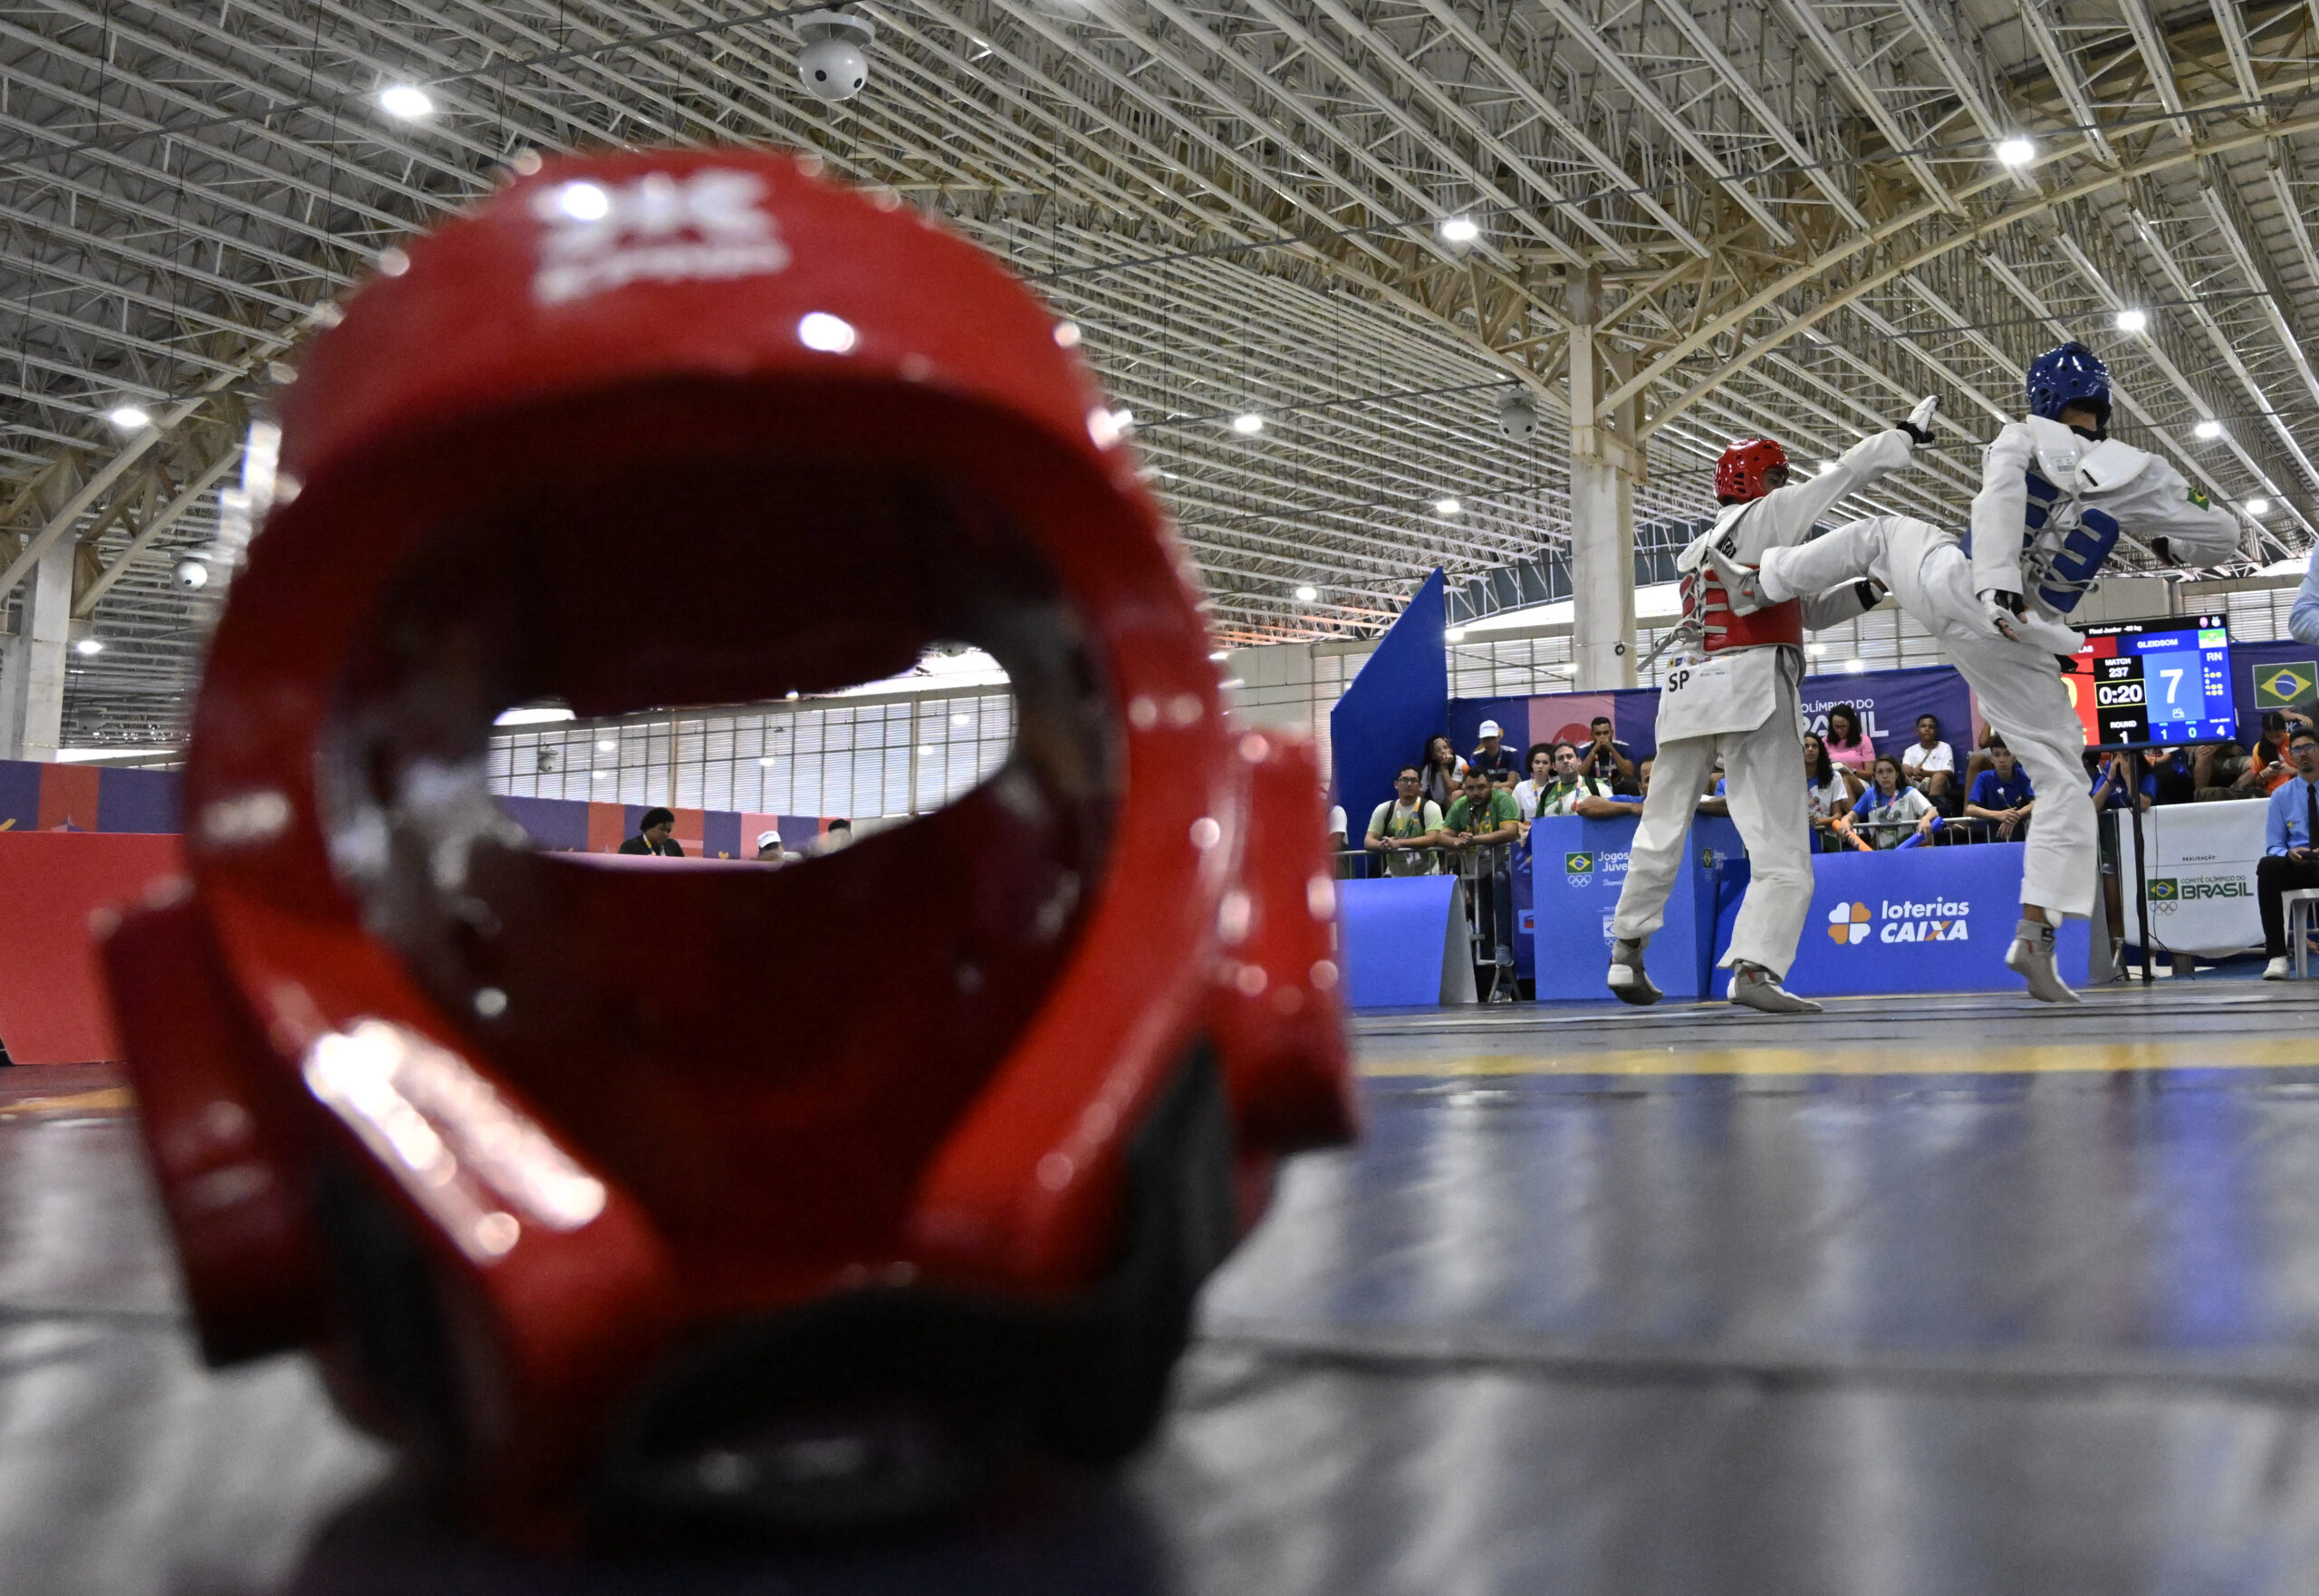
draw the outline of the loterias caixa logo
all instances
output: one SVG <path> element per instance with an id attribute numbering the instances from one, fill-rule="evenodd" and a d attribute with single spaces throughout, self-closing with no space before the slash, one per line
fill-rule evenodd
<path id="1" fill-rule="evenodd" d="M 1967 900 L 1881 900 L 1875 914 L 1862 902 L 1840 903 L 1829 911 L 1827 931 L 1837 946 L 1855 946 L 1868 940 L 1872 934 L 1881 943 L 1949 942 L 1968 940 L 1968 918 L 1971 907 Z"/>

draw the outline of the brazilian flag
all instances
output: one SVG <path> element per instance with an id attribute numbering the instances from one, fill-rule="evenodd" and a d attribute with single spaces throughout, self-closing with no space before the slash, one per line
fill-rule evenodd
<path id="1" fill-rule="evenodd" d="M 2305 708 L 2319 701 L 2319 661 L 2299 661 L 2258 667 L 2255 677 L 2256 706 L 2258 710 Z"/>

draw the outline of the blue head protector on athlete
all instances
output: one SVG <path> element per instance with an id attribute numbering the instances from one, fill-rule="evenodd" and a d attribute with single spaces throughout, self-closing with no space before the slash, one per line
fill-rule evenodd
<path id="1" fill-rule="evenodd" d="M 2027 368 L 2026 385 L 2029 410 L 2035 416 L 2058 420 L 2062 410 L 2074 405 L 2092 412 L 2097 417 L 2096 433 L 2106 436 L 2111 411 L 2111 385 L 2106 367 L 2085 345 L 2072 341 L 2036 358 Z"/>

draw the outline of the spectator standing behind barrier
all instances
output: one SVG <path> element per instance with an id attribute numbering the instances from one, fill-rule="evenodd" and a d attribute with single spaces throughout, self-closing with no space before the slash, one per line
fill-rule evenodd
<path id="1" fill-rule="evenodd" d="M 1581 753 L 1581 762 L 1586 774 L 1610 784 L 1614 793 L 1633 793 L 1638 773 L 1629 747 L 1613 737 L 1613 724 L 1609 716 L 1597 716 L 1590 723 L 1591 744 Z"/>
<path id="2" fill-rule="evenodd" d="M 2266 966 L 2263 974 L 2266 980 L 2286 979 L 2289 965 L 2282 895 L 2290 889 L 2319 888 L 2319 735 L 2305 725 L 2291 734 L 2287 749 L 2295 773 L 2270 794 L 2266 819 L 2266 852 L 2257 864 L 2257 898 L 2266 939 Z"/>
<path id="3" fill-rule="evenodd" d="M 1903 779 L 1920 791 L 1939 808 L 1945 810 L 1955 785 L 1956 772 L 1953 750 L 1941 737 L 1938 716 L 1926 713 L 1916 719 L 1916 742 L 1901 751 L 1900 757 Z"/>
<path id="4" fill-rule="evenodd" d="M 1801 742 L 1811 822 L 1817 841 L 1824 842 L 1835 830 L 1838 819 L 1849 813 L 1859 796 L 1849 773 L 1833 764 L 1819 735 L 1807 732 Z"/>
<path id="5" fill-rule="evenodd" d="M 2312 557 L 2291 609 L 2288 623 L 2290 634 L 2295 640 L 2319 648 L 2319 546 L 2314 546 Z"/>
<path id="6" fill-rule="evenodd" d="M 1550 748 L 1551 775 L 1523 818 L 1529 819 L 1573 815 L 1592 819 L 1640 819 L 1640 804 L 1616 798 L 1611 781 L 1590 774 L 1578 749 L 1564 742 Z"/>
<path id="7" fill-rule="evenodd" d="M 1839 704 L 1831 707 L 1827 715 L 1827 730 L 1823 738 L 1833 763 L 1855 770 L 1865 782 L 1872 770 L 1876 756 L 1873 742 L 1861 732 L 1859 715 L 1850 704 Z"/>
<path id="8" fill-rule="evenodd" d="M 2155 784 L 2153 797 L 2155 804 L 2162 806 L 2193 802 L 2197 786 L 2191 758 L 2184 748 L 2153 748 L 2143 750 L 2141 757 L 2147 779 Z"/>
<path id="9" fill-rule="evenodd" d="M 1513 938 L 1510 844 L 1519 837 L 1519 811 L 1510 792 L 1493 784 L 1484 769 L 1469 767 L 1463 793 L 1451 807 L 1443 822 L 1443 832 L 1453 846 L 1479 852 L 1472 873 L 1475 923 L 1483 947 L 1493 950 L 1496 974 L 1488 1002 L 1513 1001 Z"/>
<path id="10" fill-rule="evenodd" d="M 1865 833 L 1866 841 L 1854 844 L 1879 851 L 1896 849 L 1912 831 L 1918 835 L 1929 836 L 1938 812 L 1919 790 L 1902 782 L 1900 762 L 1891 755 L 1881 755 L 1872 763 L 1872 786 L 1861 796 L 1849 817 L 1854 838 Z"/>
<path id="11" fill-rule="evenodd" d="M 1440 845 L 1443 819 L 1440 808 L 1421 791 L 1422 774 L 1417 765 L 1402 765 L 1396 774 L 1396 796 L 1376 806 L 1364 836 L 1364 847 L 1369 852 L 1383 854 L 1383 873 L 1395 877 L 1433 874 L 1440 871 L 1438 857 L 1432 851 Z"/>
<path id="12" fill-rule="evenodd" d="M 842 851 L 851 845 L 854 840 L 852 821 L 842 818 L 831 820 L 826 830 L 817 841 L 813 851 L 816 856 L 826 856 Z"/>
<path id="13" fill-rule="evenodd" d="M 2001 739 L 1993 736 L 1987 744 L 1993 764 L 1976 778 L 1965 806 L 1965 815 L 1996 824 L 1998 840 L 2010 841 L 2025 831 L 2033 812 L 2036 796 L 2030 778 Z"/>
<path id="14" fill-rule="evenodd" d="M 2099 771 L 2093 777 L 2090 794 L 2096 809 L 2126 809 L 2139 800 L 2140 807 L 2147 812 L 2154 801 L 2158 786 L 2155 777 L 2139 770 L 2140 763 L 2131 752 L 2121 751 L 2103 758 L 2089 750 L 2088 762 L 2099 760 Z"/>
<path id="15" fill-rule="evenodd" d="M 1495 720 L 1484 720 L 1478 729 L 1479 745 L 1467 759 L 1468 768 L 1484 772 L 1494 784 L 1508 784 L 1520 774 L 1519 762 L 1514 751 L 1502 745 L 1502 728 Z"/>
<path id="16" fill-rule="evenodd" d="M 626 855 L 654 855 L 669 857 L 684 857 L 684 850 L 671 836 L 675 816 L 669 809 L 656 807 L 647 811 L 642 818 L 639 835 L 626 840 L 619 846 L 618 852 Z"/>
<path id="17" fill-rule="evenodd" d="M 1465 760 L 1457 755 L 1448 737 L 1437 735 L 1426 744 L 1425 756 L 1419 764 L 1423 795 L 1445 812 L 1461 793 L 1467 764 Z"/>

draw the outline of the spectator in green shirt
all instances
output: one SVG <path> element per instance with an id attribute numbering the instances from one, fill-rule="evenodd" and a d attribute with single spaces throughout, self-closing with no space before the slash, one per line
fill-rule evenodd
<path id="1" fill-rule="evenodd" d="M 1469 851 L 1468 868 L 1464 872 L 1472 885 L 1472 909 L 1480 948 L 1494 953 L 1493 978 L 1487 1002 L 1514 1002 L 1514 969 L 1510 844 L 1518 837 L 1521 823 L 1518 807 L 1510 790 L 1494 784 L 1483 770 L 1468 768 L 1461 794 L 1453 803 L 1442 827 L 1449 845 Z"/>

